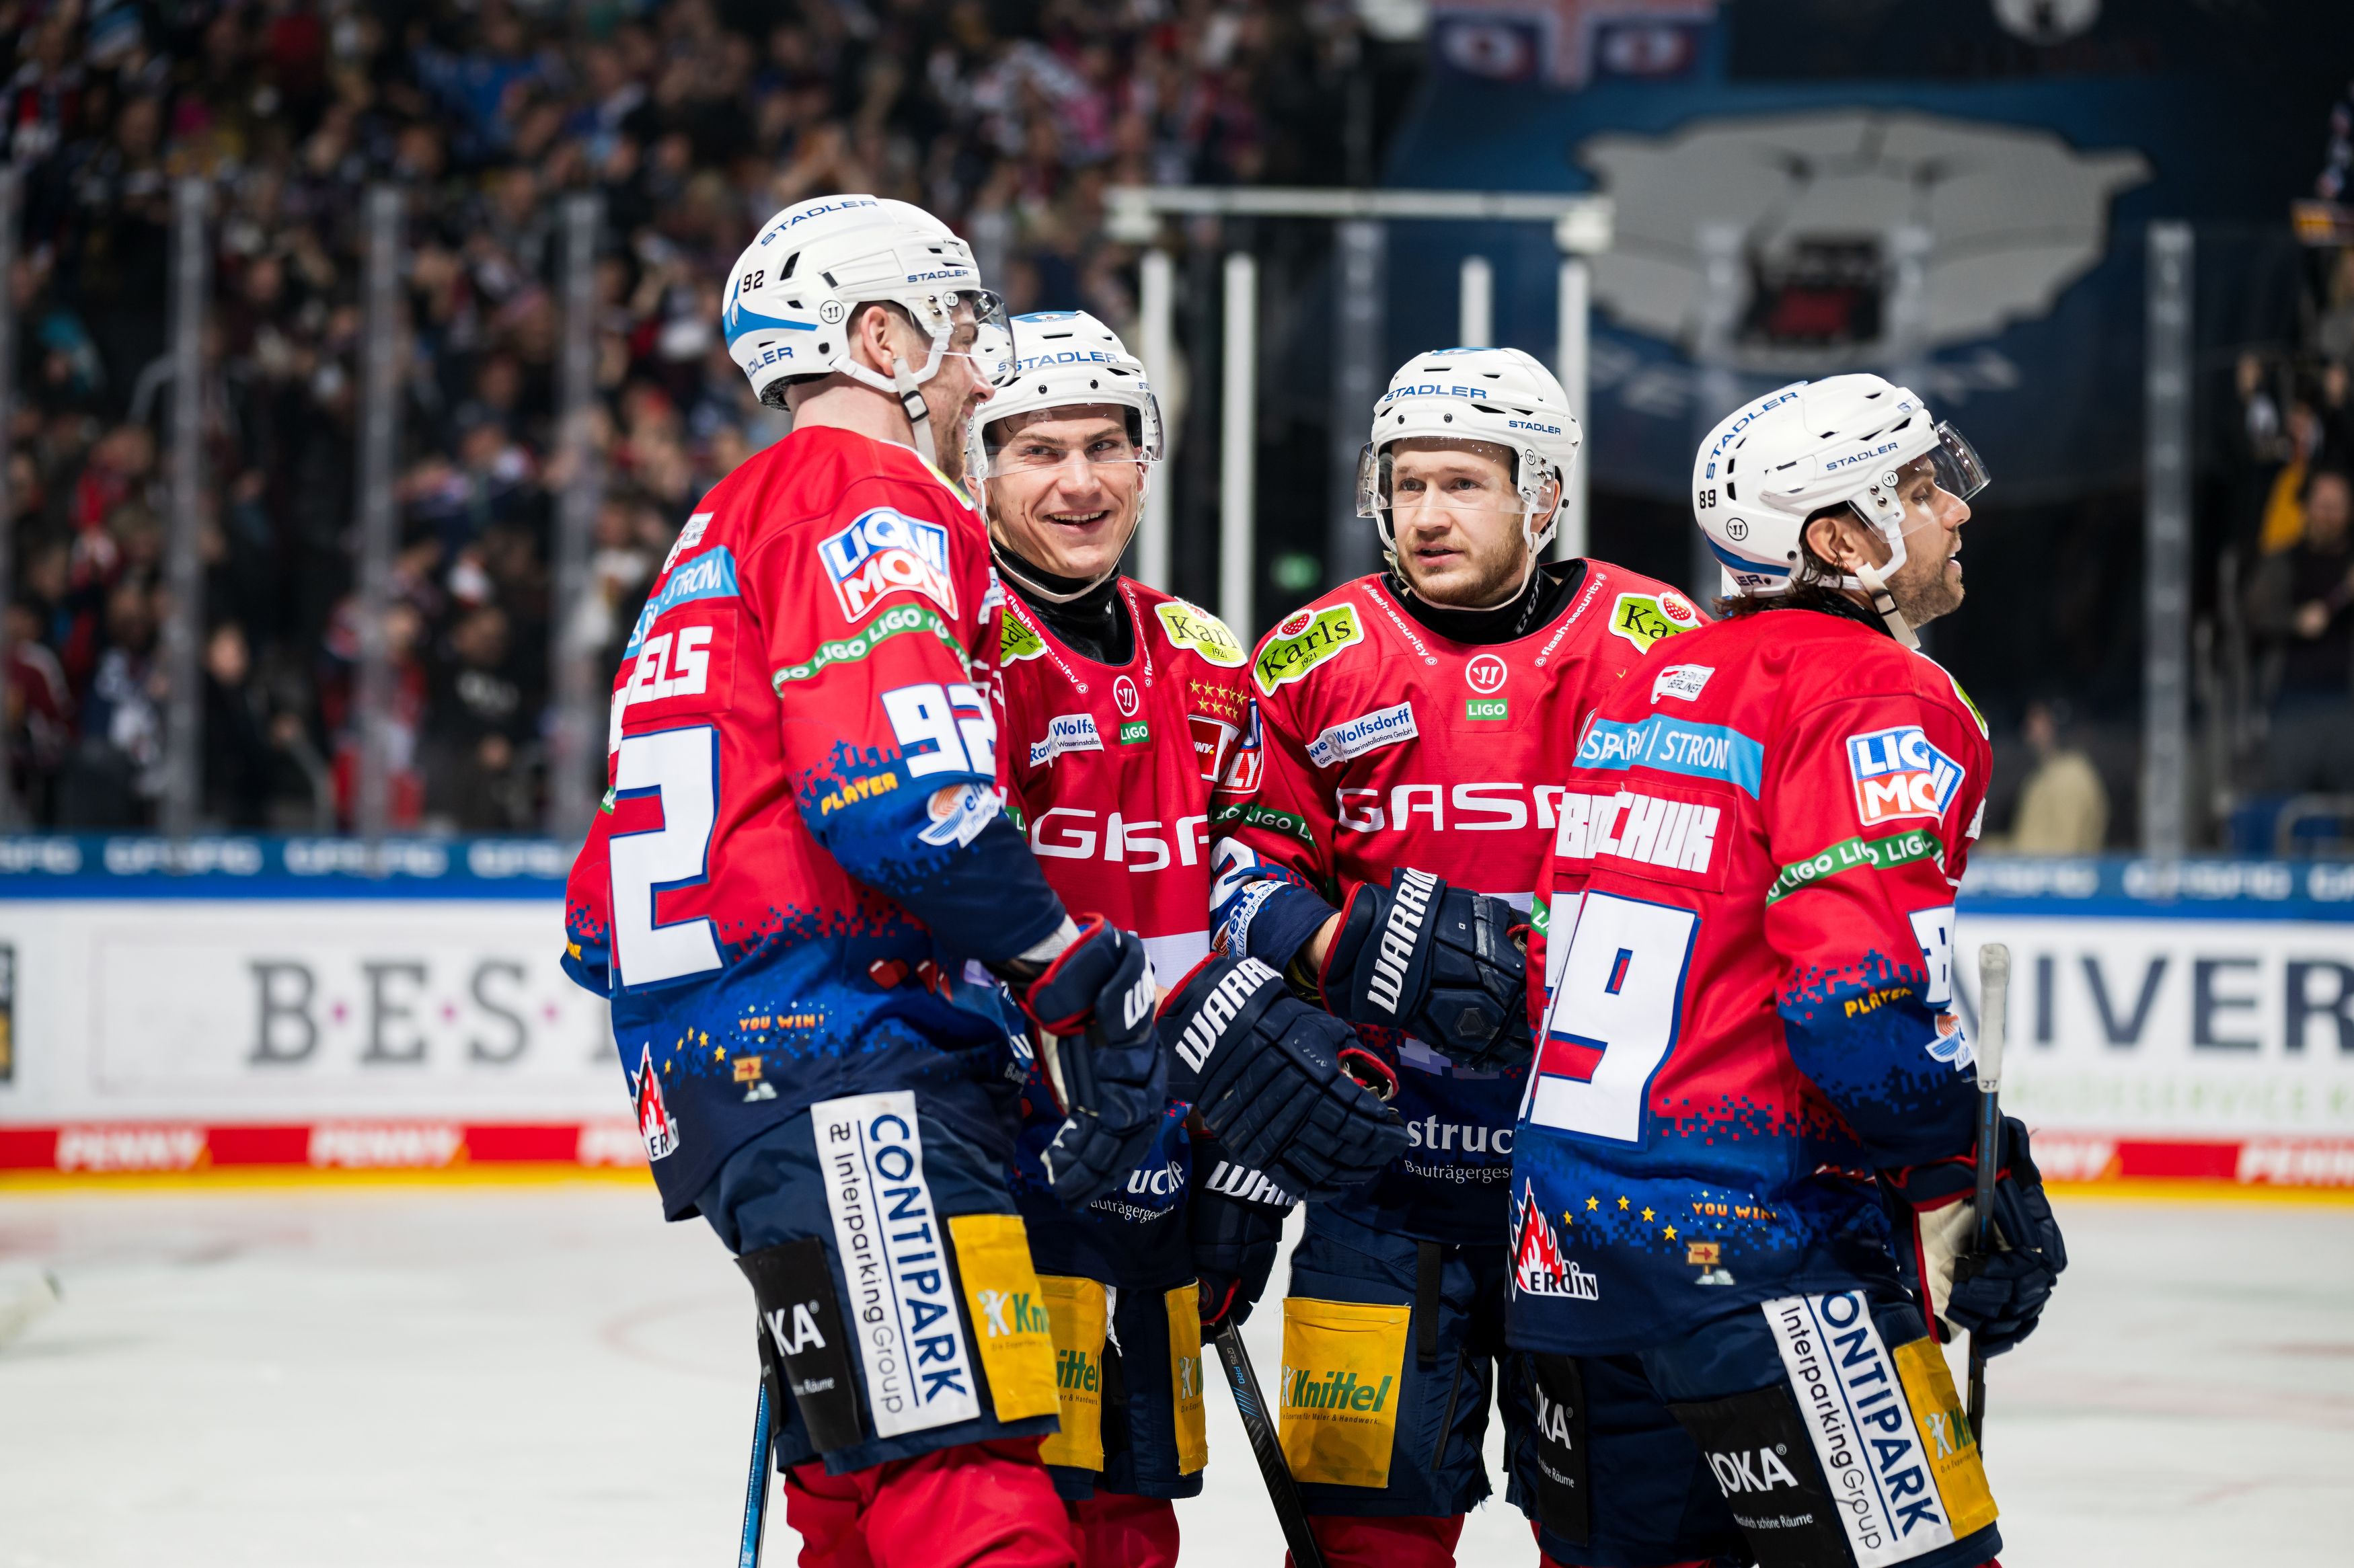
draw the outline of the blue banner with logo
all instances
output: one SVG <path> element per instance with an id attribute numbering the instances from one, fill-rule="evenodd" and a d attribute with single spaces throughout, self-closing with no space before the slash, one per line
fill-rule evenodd
<path id="1" fill-rule="evenodd" d="M 2178 217 L 2199 225 L 2197 333 L 2208 345 L 2286 339 L 2296 329 L 2297 261 L 2285 217 L 2323 162 L 2330 102 L 2354 58 L 2354 7 L 2223 8 L 2165 0 L 2130 6 L 1976 0 L 1940 5 L 1729 5 L 1713 0 L 1437 0 L 1426 93 L 1393 144 L 1385 180 L 1400 187 L 1460 188 L 1469 169 L 1488 189 L 1606 192 L 1615 199 L 1617 240 L 1593 266 L 1592 394 L 1585 448 L 1598 488 L 1669 498 L 1685 490 L 1698 436 L 1738 403 L 1791 380 L 1868 368 L 1903 379 L 1991 455 L 2006 502 L 2050 501 L 2140 482 L 2146 226 Z M 1483 253 L 1496 264 L 1496 339 L 1553 356 L 1556 250 L 1539 226 L 1401 224 L 1393 227 L 1388 286 L 1392 360 L 1448 337 L 1459 259 Z"/>

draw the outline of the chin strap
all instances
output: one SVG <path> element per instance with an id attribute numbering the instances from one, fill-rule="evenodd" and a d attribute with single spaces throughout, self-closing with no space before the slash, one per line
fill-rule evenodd
<path id="1" fill-rule="evenodd" d="M 938 456 L 931 428 L 928 408 L 923 397 L 920 387 L 904 355 L 895 355 L 893 362 L 893 385 L 905 416 L 909 422 L 915 449 L 928 466 L 938 469 Z"/>
<path id="2" fill-rule="evenodd" d="M 1880 569 L 1868 562 L 1857 561 L 1854 569 L 1854 578 L 1863 591 L 1870 596 L 1872 607 L 1881 617 L 1893 637 L 1905 648 L 1917 650 L 1920 645 L 1917 635 L 1898 608 Z"/>
<path id="3" fill-rule="evenodd" d="M 1035 568 L 1023 569 L 1028 564 L 1009 549 L 1001 548 L 992 551 L 992 556 L 1001 576 L 1013 579 L 1027 596 L 1055 605 L 1070 604 L 1085 598 L 1118 574 L 1118 556 L 1114 557 L 1114 566 L 1075 590 L 1055 589 L 1043 583 Z"/>

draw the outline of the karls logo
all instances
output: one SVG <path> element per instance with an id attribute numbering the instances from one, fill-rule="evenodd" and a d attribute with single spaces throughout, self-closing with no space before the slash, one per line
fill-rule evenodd
<path id="1" fill-rule="evenodd" d="M 905 588 L 921 593 L 951 617 L 956 613 L 955 590 L 949 573 L 948 529 L 937 524 L 910 517 L 889 507 L 877 507 L 859 515 L 839 533 L 821 541 L 820 551 L 845 619 L 854 624 L 869 614 L 886 595 Z"/>
<path id="2" fill-rule="evenodd" d="M 1867 827 L 1906 818 L 1940 819 L 1957 793 L 1965 773 L 1961 765 L 1932 744 L 1919 726 L 1906 726 L 1848 736 L 1845 742 L 1860 821 Z"/>
<path id="3" fill-rule="evenodd" d="M 1205 1070 L 1212 1050 L 1228 1026 L 1262 986 L 1279 982 L 1279 976 L 1260 959 L 1246 958 L 1219 980 L 1175 1044 L 1179 1054 L 1196 1073 Z"/>
<path id="4" fill-rule="evenodd" d="M 1140 697 L 1134 681 L 1125 673 L 1116 678 L 1112 687 L 1115 705 L 1122 717 L 1134 718 L 1140 706 Z"/>
<path id="5" fill-rule="evenodd" d="M 1373 970 L 1367 986 L 1368 999 L 1395 1019 L 1407 965 L 1411 960 L 1438 879 L 1427 873 L 1408 869 L 1400 872 L 1394 881 L 1391 908 L 1379 941 Z"/>
<path id="6" fill-rule="evenodd" d="M 1055 715 L 1049 720 L 1044 737 L 1032 744 L 1029 752 L 1029 764 L 1034 768 L 1052 763 L 1058 755 L 1070 752 L 1101 752 L 1104 748 L 1093 715 L 1080 713 Z"/>
<path id="7" fill-rule="evenodd" d="M 1417 731 L 1411 702 L 1373 711 L 1324 728 L 1306 747 L 1308 758 L 1318 768 L 1331 768 L 1374 749 L 1417 737 Z"/>
<path id="8" fill-rule="evenodd" d="M 1353 605 L 1345 601 L 1316 611 L 1303 609 L 1278 624 L 1255 659 L 1254 680 L 1263 694 L 1272 695 L 1281 685 L 1301 679 L 1310 671 L 1348 646 L 1363 641 L 1363 632 Z"/>
<path id="9" fill-rule="evenodd" d="M 1509 679 L 1509 666 L 1501 657 L 1491 653 L 1482 653 L 1470 660 L 1465 667 L 1466 683 L 1472 691 L 1483 696 L 1491 696 L 1502 690 Z"/>

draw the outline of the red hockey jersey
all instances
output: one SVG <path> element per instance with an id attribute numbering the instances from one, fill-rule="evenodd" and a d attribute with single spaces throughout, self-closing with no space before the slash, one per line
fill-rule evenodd
<path id="1" fill-rule="evenodd" d="M 611 998 L 613 1025 L 667 1211 L 681 1217 L 728 1151 L 769 1124 L 825 1097 L 925 1082 L 936 1114 L 967 1122 L 975 1137 L 1002 1138 L 980 1081 L 1004 1033 L 992 988 L 958 982 L 964 959 L 1010 957 L 1053 931 L 1063 912 L 999 810 L 985 644 L 995 634 L 997 590 L 981 522 L 962 495 L 909 450 L 832 429 L 796 432 L 735 470 L 689 518 L 639 620 L 613 688 L 609 791 L 567 885 L 567 969 L 581 984 Z"/>
<path id="2" fill-rule="evenodd" d="M 1077 654 L 1013 593 L 1003 610 L 997 678 L 1000 774 L 1008 812 L 1022 828 L 1049 883 L 1071 910 L 1097 914 L 1142 938 L 1161 984 L 1172 985 L 1208 954 L 1214 784 L 1242 759 L 1248 714 L 1248 652 L 1217 618 L 1186 602 L 1124 578 L 1117 589 L 1133 631 L 1133 653 L 1124 665 L 1106 665 Z M 1039 1267 L 1050 1273 L 1085 1275 L 1129 1288 L 1165 1287 L 1193 1277 L 1182 1215 L 1192 1176 L 1182 1105 L 1174 1107 L 1153 1148 L 1119 1189 L 1075 1214 L 1048 1192 L 1035 1160 L 1060 1122 L 1034 1067 L 1024 1091 L 1024 1127 L 1013 1176 Z"/>
<path id="3" fill-rule="evenodd" d="M 1357 882 L 1387 883 L 1395 868 L 1413 867 L 1529 908 L 1555 828 L 1579 724 L 1658 641 L 1702 623 L 1698 611 L 1674 588 L 1606 563 L 1585 561 L 1565 608 L 1524 638 L 1480 647 L 1443 638 L 1413 618 L 1378 575 L 1345 584 L 1278 623 L 1258 647 L 1251 671 L 1264 739 L 1264 775 L 1257 790 L 1221 806 L 1220 895 L 1268 865 L 1298 877 L 1337 904 Z M 1427 1240 L 1490 1242 L 1502 1234 L 1521 1075 L 1458 1070 L 1422 1043 L 1399 1043 L 1405 1069 L 1396 1107 L 1409 1129 L 1409 1148 L 1384 1176 L 1344 1201 L 1384 1226 Z"/>
<path id="4" fill-rule="evenodd" d="M 1513 1343 L 1562 1353 L 1608 1353 L 1661 1341 L 1704 1319 L 1774 1297 L 1845 1289 L 1887 1277 L 1886 1222 L 1869 1172 L 1967 1154 L 1976 1098 L 1951 977 L 1954 897 L 1988 785 L 1986 726 L 1946 672 L 1871 625 L 1831 613 L 1784 608 L 1712 625 L 1659 652 L 1604 703 L 1584 734 L 1560 808 L 1551 872 L 1549 928 L 1530 973 L 1544 992 L 1542 1029 L 1515 1141 Z"/>

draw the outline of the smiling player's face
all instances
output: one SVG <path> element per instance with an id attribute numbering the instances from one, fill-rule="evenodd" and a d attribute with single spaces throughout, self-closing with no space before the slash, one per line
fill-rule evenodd
<path id="1" fill-rule="evenodd" d="M 1142 500 L 1144 468 L 1130 437 L 1125 410 L 1112 405 L 1055 408 L 1008 420 L 990 431 L 988 497 L 991 530 L 1004 546 L 1035 567 L 1060 577 L 1089 581 L 1113 570 L 1134 531 Z"/>

